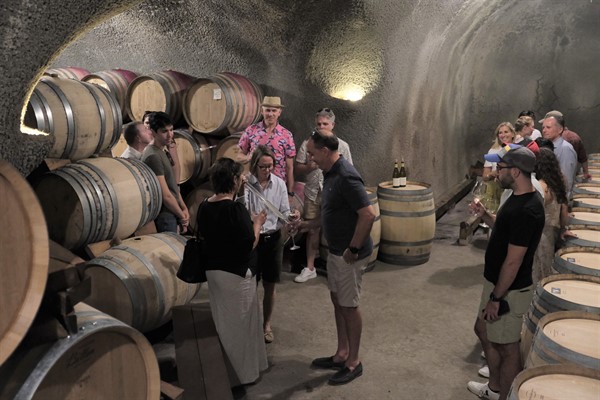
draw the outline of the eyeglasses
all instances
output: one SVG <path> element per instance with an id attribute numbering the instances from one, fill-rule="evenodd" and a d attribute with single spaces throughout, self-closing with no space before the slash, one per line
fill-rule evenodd
<path id="1" fill-rule="evenodd" d="M 318 110 L 317 113 L 324 112 L 326 112 L 329 113 L 333 111 L 329 108 L 322 108 Z"/>
<path id="2" fill-rule="evenodd" d="M 516 167 L 509 165 L 503 166 L 499 164 L 497 164 L 496 167 L 497 171 L 499 171 L 503 169 L 507 169 L 514 168 Z"/>
<path id="3" fill-rule="evenodd" d="M 274 168 L 274 165 L 272 164 L 270 165 L 258 165 L 258 169 L 259 168 L 263 170 L 272 169 Z"/>

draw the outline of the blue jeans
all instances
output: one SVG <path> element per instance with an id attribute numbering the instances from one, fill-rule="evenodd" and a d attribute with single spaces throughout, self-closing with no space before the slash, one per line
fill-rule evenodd
<path id="1" fill-rule="evenodd" d="M 158 233 L 163 232 L 172 232 L 177 233 L 177 221 L 176 216 L 169 212 L 161 212 L 155 220 L 156 229 Z"/>

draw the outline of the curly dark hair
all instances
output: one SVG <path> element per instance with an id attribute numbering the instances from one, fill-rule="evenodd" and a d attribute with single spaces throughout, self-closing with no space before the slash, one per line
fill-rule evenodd
<path id="1" fill-rule="evenodd" d="M 558 160 L 553 151 L 541 146 L 539 156 L 538 154 L 535 170 L 537 180 L 544 180 L 559 204 L 567 204 L 566 187 L 560 168 Z"/>

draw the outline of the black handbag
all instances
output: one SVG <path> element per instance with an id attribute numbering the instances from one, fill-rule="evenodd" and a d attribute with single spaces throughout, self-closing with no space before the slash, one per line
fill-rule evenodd
<path id="1" fill-rule="evenodd" d="M 199 229 L 195 236 L 188 239 L 185 246 L 183 258 L 176 275 L 182 281 L 189 283 L 199 283 L 207 281 L 206 272 L 204 262 L 205 247 L 204 239 L 199 234 Z M 200 214 L 204 204 L 204 202 L 199 206 L 197 222 L 200 218 Z"/>

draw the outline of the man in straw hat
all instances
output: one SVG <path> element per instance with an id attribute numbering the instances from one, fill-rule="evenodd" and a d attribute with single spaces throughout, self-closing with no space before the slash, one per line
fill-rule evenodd
<path id="1" fill-rule="evenodd" d="M 265 96 L 261 106 L 261 112 L 263 119 L 259 122 L 248 127 L 241 136 L 238 145 L 242 154 L 243 154 L 238 161 L 243 162 L 249 162 L 252 154 L 258 145 L 265 145 L 271 149 L 275 157 L 275 165 L 273 173 L 282 179 L 286 182 L 288 196 L 294 197 L 294 175 L 293 170 L 296 151 L 292 133 L 278 123 L 281 115 L 283 107 L 280 97 L 275 97 Z"/>
<path id="2" fill-rule="evenodd" d="M 526 147 L 515 147 L 505 146 L 496 154 L 488 154 L 484 156 L 488 162 L 497 162 L 498 175 L 496 178 L 502 187 L 512 189 L 513 193 L 499 210 L 497 215 L 490 214 L 480 202 L 472 202 L 471 207 L 492 229 L 485 255 L 484 280 L 483 288 L 474 329 L 482 345 L 489 367 L 489 381 L 485 383 L 473 381 L 468 383 L 467 389 L 481 398 L 496 400 L 505 400 L 513 380 L 522 368 L 522 363 L 519 345 L 523 314 L 527 311 L 533 295 L 532 274 L 533 258 L 541 236 L 545 220 L 543 200 L 532 184 L 531 177 L 536 161 L 534 153 Z"/>

